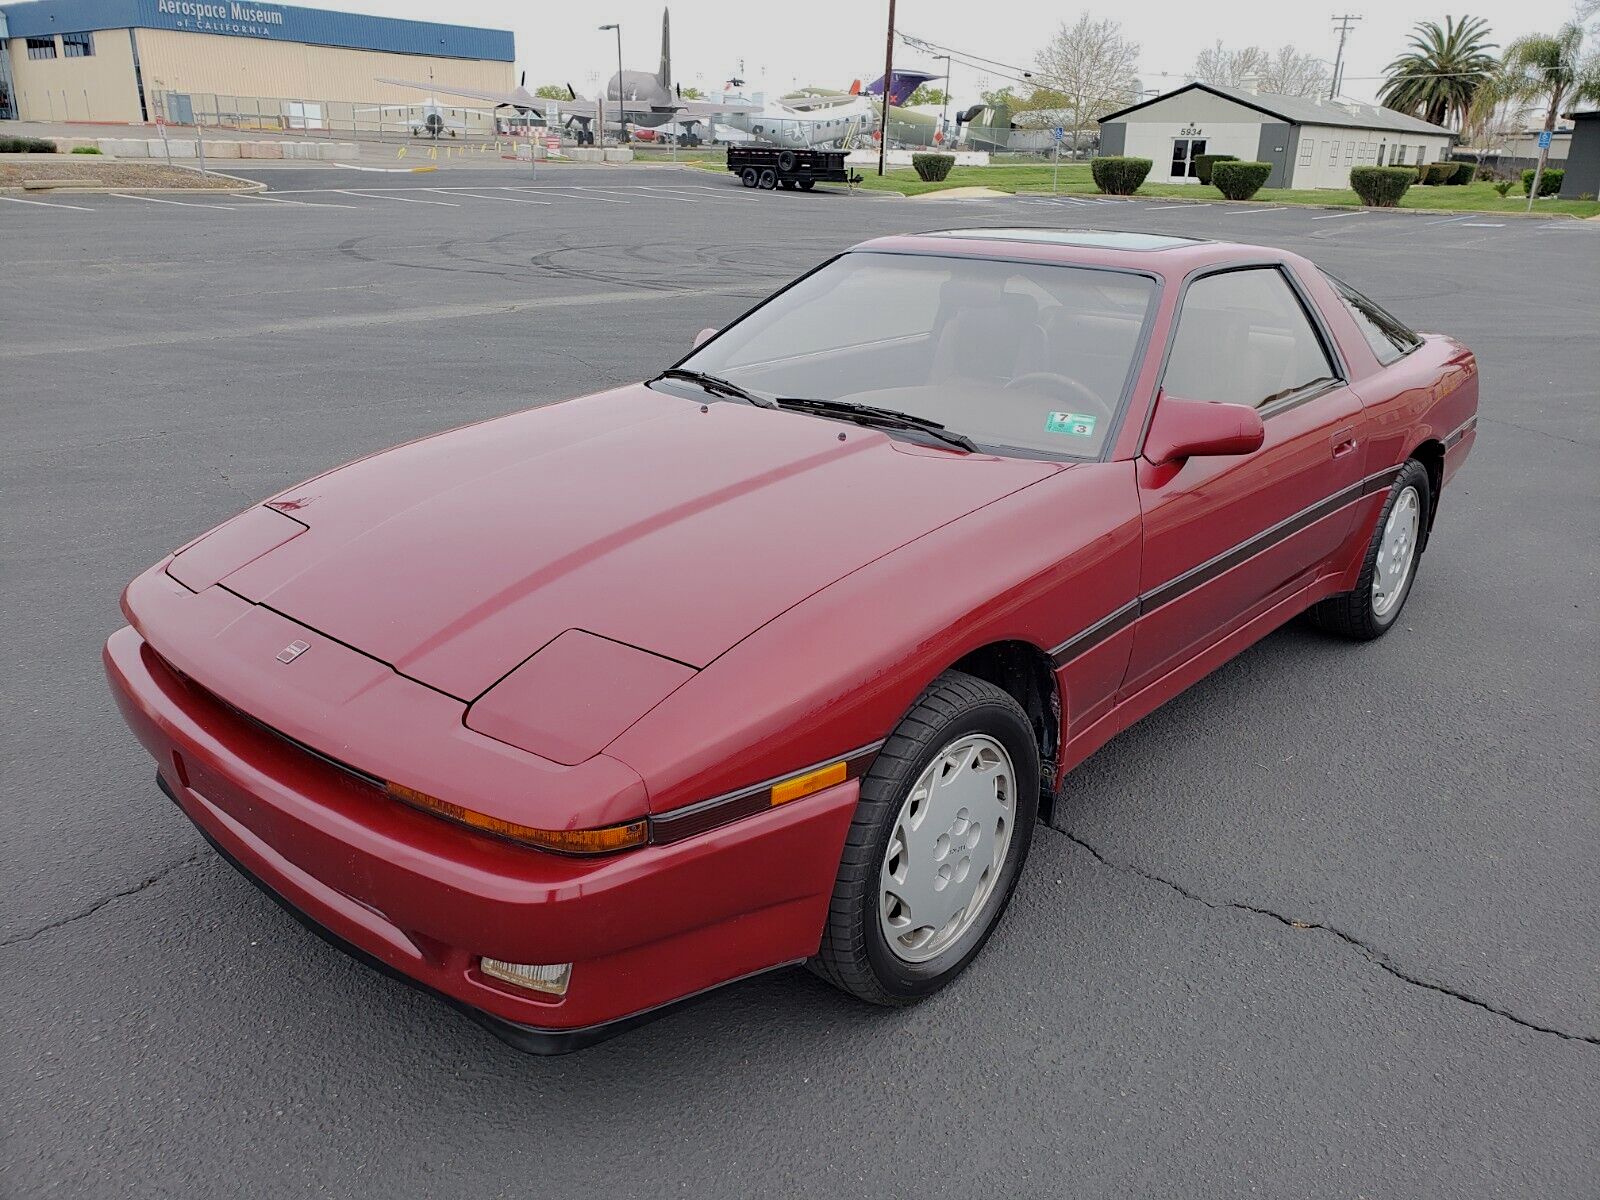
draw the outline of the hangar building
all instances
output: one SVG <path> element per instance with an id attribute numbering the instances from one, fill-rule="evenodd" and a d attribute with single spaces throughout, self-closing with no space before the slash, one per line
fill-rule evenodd
<path id="1" fill-rule="evenodd" d="M 216 112 L 248 110 L 240 98 L 253 98 L 258 113 L 271 109 L 275 99 L 298 104 L 299 122 L 326 106 L 367 102 L 417 105 L 420 93 L 374 82 L 377 76 L 393 76 L 473 89 L 513 91 L 514 39 L 510 31 L 335 12 L 256 0 L 33 0 L 0 6 L 0 92 L 13 111 L 0 115 L 20 120 L 123 123 L 151 121 L 169 107 L 168 118 L 186 125 L 208 102 Z"/>
<path id="2" fill-rule="evenodd" d="M 1266 188 L 1347 188 L 1350 168 L 1359 165 L 1413 165 L 1446 160 L 1454 135 L 1446 128 L 1381 107 L 1345 100 L 1293 97 L 1196 82 L 1100 118 L 1101 154 L 1152 158 L 1151 182 L 1196 183 L 1194 159 L 1204 154 L 1230 154 L 1242 160 L 1271 163 L 1273 169 Z"/>

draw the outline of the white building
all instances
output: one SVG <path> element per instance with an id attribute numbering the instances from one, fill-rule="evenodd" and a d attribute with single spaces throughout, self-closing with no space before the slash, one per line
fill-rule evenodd
<path id="1" fill-rule="evenodd" d="M 1195 183 L 1195 159 L 1204 154 L 1228 154 L 1242 160 L 1268 162 L 1273 168 L 1267 188 L 1347 188 L 1350 168 L 1360 165 L 1414 165 L 1446 160 L 1454 135 L 1443 127 L 1378 106 L 1349 101 L 1285 96 L 1195 82 L 1099 119 L 1102 154 L 1151 158 L 1150 182 Z"/>

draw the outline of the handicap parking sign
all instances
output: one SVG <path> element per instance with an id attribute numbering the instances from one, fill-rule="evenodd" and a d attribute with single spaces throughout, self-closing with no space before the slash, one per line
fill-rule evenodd
<path id="1" fill-rule="evenodd" d="M 1540 131 L 1538 138 L 1538 146 L 1542 149 L 1546 149 L 1550 147 L 1552 143 L 1552 134 L 1550 130 Z"/>
<path id="2" fill-rule="evenodd" d="M 1059 142 L 1064 140 L 1065 131 L 1063 127 L 1055 127 L 1052 131 L 1052 136 L 1055 141 Z"/>

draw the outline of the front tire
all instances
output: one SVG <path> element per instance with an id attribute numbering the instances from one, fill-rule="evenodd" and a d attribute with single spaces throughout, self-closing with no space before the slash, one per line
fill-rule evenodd
<path id="1" fill-rule="evenodd" d="M 1410 594 L 1425 539 L 1431 504 L 1431 482 L 1425 466 L 1413 459 L 1406 462 L 1380 510 L 1355 589 L 1324 599 L 1309 610 L 1312 622 L 1322 629 L 1353 641 L 1370 641 L 1382 636 L 1395 623 Z"/>
<path id="2" fill-rule="evenodd" d="M 1039 753 L 1032 726 L 1015 699 L 995 685 L 960 672 L 947 671 L 930 685 L 890 737 L 862 781 L 857 812 L 848 833 L 819 951 L 809 965 L 823 978 L 864 1001 L 889 1006 L 907 1005 L 932 994 L 953 980 L 976 957 L 1000 921 L 1029 852 L 1039 799 Z"/>

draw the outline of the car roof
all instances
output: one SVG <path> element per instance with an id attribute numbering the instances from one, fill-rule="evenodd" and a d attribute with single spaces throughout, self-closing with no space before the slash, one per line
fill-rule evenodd
<path id="1" fill-rule="evenodd" d="M 1297 257 L 1276 248 L 1163 234 L 1111 230 L 1010 227 L 960 228 L 878 238 L 856 245 L 853 250 L 1033 261 L 1062 265 L 1117 267 L 1179 277 L 1199 266 L 1232 261 L 1283 261 Z"/>

